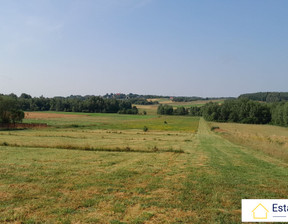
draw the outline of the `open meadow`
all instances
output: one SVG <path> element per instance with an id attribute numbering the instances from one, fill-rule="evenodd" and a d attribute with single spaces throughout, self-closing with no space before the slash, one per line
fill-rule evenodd
<path id="1" fill-rule="evenodd" d="M 288 222 L 288 56 L 288 0 L 129 0 L 0 0 L 0 224 L 232 224 L 266 222 Z"/>
<path id="2" fill-rule="evenodd" d="M 153 99 L 148 99 L 148 101 L 153 101 L 151 102 L 158 101 L 159 103 L 159 104 L 149 105 L 136 105 L 139 110 L 140 113 L 143 113 L 145 110 L 148 115 L 156 115 L 157 113 L 157 109 L 159 105 L 160 104 L 166 104 L 172 106 L 174 109 L 178 107 L 183 107 L 187 108 L 196 107 L 200 107 L 204 105 L 209 102 L 215 102 L 220 104 L 224 102 L 224 100 L 223 99 L 209 100 L 198 100 L 187 102 L 175 102 L 168 98 L 157 98 Z"/>
<path id="3" fill-rule="evenodd" d="M 24 123 L 48 123 L 48 128 L 16 130 L 0 130 L 0 223 L 95 223 L 112 224 L 129 223 L 133 224 L 150 223 L 241 223 L 241 198 L 286 198 L 288 194 L 288 180 L 287 147 L 288 129 L 266 125 L 259 126 L 205 122 L 202 118 L 185 116 L 160 116 L 153 114 L 141 115 L 97 114 L 42 112 L 28 112 Z M 211 131 L 211 126 L 220 126 L 217 130 Z"/>

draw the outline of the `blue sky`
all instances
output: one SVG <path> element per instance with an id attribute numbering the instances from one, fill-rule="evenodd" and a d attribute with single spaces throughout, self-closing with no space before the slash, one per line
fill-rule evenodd
<path id="1" fill-rule="evenodd" d="M 113 0 L 0 0 L 0 93 L 14 93 L 19 95 L 24 92 L 36 96 L 51 96 L 85 95 L 89 94 L 102 95 L 113 92 L 185 96 L 237 96 L 242 93 L 262 91 L 287 91 L 288 75 L 288 1 L 282 0 Z"/>

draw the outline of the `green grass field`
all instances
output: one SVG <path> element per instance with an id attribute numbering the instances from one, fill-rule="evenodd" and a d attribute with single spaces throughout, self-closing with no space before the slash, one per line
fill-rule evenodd
<path id="1" fill-rule="evenodd" d="M 149 99 L 152 101 L 158 101 L 159 103 L 159 104 L 151 105 L 136 105 L 139 110 L 140 113 L 143 113 L 145 110 L 148 115 L 156 115 L 157 113 L 157 109 L 159 105 L 160 104 L 166 104 L 172 106 L 173 106 L 174 109 L 178 107 L 182 107 L 189 108 L 197 106 L 195 107 L 201 107 L 205 105 L 206 103 L 211 102 L 216 102 L 220 104 L 224 102 L 224 100 L 223 99 L 211 100 L 200 100 L 188 102 L 173 102 L 171 99 L 167 98 L 160 98 L 158 99 Z"/>
<path id="2" fill-rule="evenodd" d="M 259 147 L 243 143 L 254 138 L 253 131 L 254 126 L 247 126 L 251 132 L 246 136 L 246 127 L 230 124 L 225 128 L 222 124 L 208 123 L 199 118 L 174 116 L 98 114 L 60 113 L 30 113 L 26 122 L 44 122 L 49 124 L 49 128 L 8 131 L 0 131 L 0 223 L 102 223 L 112 224 L 129 223 L 135 224 L 146 223 L 241 223 L 241 198 L 287 198 L 288 166 L 285 160 Z M 255 130 L 259 135 L 276 137 L 284 141 L 288 133 L 287 129 L 269 126 Z M 211 132 L 210 126 L 220 125 L 222 132 Z M 235 141 L 236 132 L 244 135 L 245 141 Z M 273 151 L 282 150 L 284 144 L 274 144 Z M 148 126 L 148 132 L 143 131 L 144 126 Z M 269 133 L 268 128 L 276 128 Z"/>
<path id="3" fill-rule="evenodd" d="M 174 108 L 178 107 L 182 107 L 182 106 L 186 108 L 195 107 L 195 106 L 197 107 L 201 107 L 205 105 L 205 104 L 209 102 L 213 102 L 216 103 L 216 102 L 220 104 L 224 102 L 224 100 L 220 99 L 216 99 L 218 100 L 200 100 L 188 102 L 175 102 L 171 101 L 170 103 L 169 100 L 166 104 L 173 106 Z"/>

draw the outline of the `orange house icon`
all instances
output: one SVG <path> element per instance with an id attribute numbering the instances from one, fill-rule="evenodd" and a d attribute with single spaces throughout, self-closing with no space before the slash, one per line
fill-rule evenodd
<path id="1" fill-rule="evenodd" d="M 253 211 L 252 209 L 253 214 L 253 218 L 256 219 L 267 219 L 267 216 L 269 211 L 260 203 L 259 204 Z"/>

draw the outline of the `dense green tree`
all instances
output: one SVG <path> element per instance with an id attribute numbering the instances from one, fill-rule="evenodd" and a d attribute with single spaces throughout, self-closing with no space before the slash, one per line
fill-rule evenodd
<path id="1" fill-rule="evenodd" d="M 32 98 L 31 95 L 24 93 L 22 93 L 19 98 L 22 99 L 31 99 Z"/>
<path id="2" fill-rule="evenodd" d="M 169 105 L 165 104 L 165 105 L 160 104 L 157 109 L 157 114 L 166 115 L 172 115 L 174 111 L 173 112 L 173 107 Z"/>
<path id="3" fill-rule="evenodd" d="M 24 112 L 19 109 L 19 105 L 16 98 L 13 96 L 1 96 L 0 99 L 0 122 L 3 123 L 11 123 L 22 122 L 22 121 L 24 118 Z"/>
<path id="4" fill-rule="evenodd" d="M 285 103 L 283 106 L 283 124 L 284 126 L 288 126 L 288 103 Z"/>
<path id="5" fill-rule="evenodd" d="M 105 98 L 98 96 L 78 96 L 62 97 L 46 98 L 42 96 L 40 97 L 31 97 L 30 95 L 23 93 L 18 99 L 16 95 L 10 96 L 10 98 L 17 100 L 19 106 L 22 110 L 27 111 L 53 111 L 78 112 L 101 113 L 117 113 L 119 112 L 124 113 L 137 114 L 139 110 L 135 107 L 132 108 L 132 102 L 128 99 L 129 100 L 123 99 L 123 100 L 112 98 Z"/>
<path id="6" fill-rule="evenodd" d="M 284 103 L 275 103 L 271 105 L 272 117 L 272 123 L 276 125 L 284 126 L 288 126 L 288 102 Z"/>
<path id="7" fill-rule="evenodd" d="M 25 116 L 25 115 L 24 111 L 18 110 L 14 110 L 12 111 L 11 112 L 11 122 L 14 123 L 21 123 Z"/>
<path id="8" fill-rule="evenodd" d="M 259 93 L 255 93 L 243 94 L 238 97 L 241 98 L 246 98 L 252 100 L 258 101 L 271 102 L 275 102 L 288 101 L 288 92 L 257 92 Z"/>
<path id="9" fill-rule="evenodd" d="M 220 115 L 220 107 L 219 105 L 215 103 L 210 102 L 206 104 L 203 108 L 203 112 L 202 114 L 205 119 L 209 121 L 219 121 Z"/>
<path id="10" fill-rule="evenodd" d="M 237 100 L 227 100 L 221 105 L 214 103 L 210 103 L 206 104 L 203 108 L 203 117 L 207 120 L 211 121 L 228 122 L 226 121 L 243 123 L 258 124 L 265 124 L 271 122 L 271 113 L 270 109 L 267 104 L 261 104 L 261 103 L 249 100 L 246 98 L 242 98 Z"/>
<path id="11" fill-rule="evenodd" d="M 194 106 L 190 108 L 189 111 L 189 115 L 192 116 L 202 116 L 202 111 L 201 107 Z"/>
<path id="12" fill-rule="evenodd" d="M 182 107 L 177 107 L 173 112 L 173 114 L 178 115 L 187 115 L 188 113 L 188 111 L 185 107 L 181 106 Z"/>

